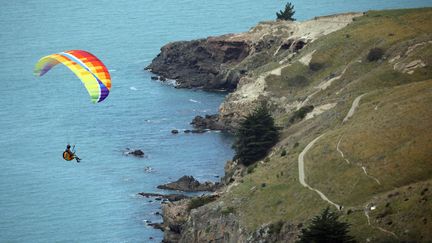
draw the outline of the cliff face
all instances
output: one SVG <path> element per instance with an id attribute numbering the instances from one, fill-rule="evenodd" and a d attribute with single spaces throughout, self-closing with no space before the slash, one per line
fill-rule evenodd
<path id="1" fill-rule="evenodd" d="M 232 70 L 233 67 L 249 55 L 250 50 L 250 46 L 248 42 L 243 40 L 230 40 L 231 35 L 216 37 L 210 37 L 206 39 L 170 43 L 161 48 L 161 52 L 146 69 L 150 69 L 153 72 L 167 78 L 176 80 L 179 88 L 201 88 L 207 90 L 234 90 L 237 85 L 239 78 L 244 74 L 245 70 Z"/>
<path id="2" fill-rule="evenodd" d="M 240 118 L 247 114 L 262 101 L 267 103 L 281 131 L 281 139 L 265 159 L 247 168 L 231 160 L 226 166 L 225 187 L 216 192 L 219 198 L 185 213 L 176 240 L 182 242 L 294 242 L 301 229 L 327 205 L 340 213 L 342 220 L 352 224 L 351 233 L 359 242 L 392 242 L 403 241 L 430 242 L 432 238 L 430 227 L 432 220 L 432 189 L 432 68 L 432 8 L 407 10 L 371 11 L 363 14 L 347 14 L 316 18 L 302 23 L 282 22 L 262 22 L 246 33 L 216 37 L 247 43 L 248 50 L 232 67 L 215 61 L 215 68 L 225 67 L 226 72 L 243 70 L 234 91 L 228 95 L 220 108 L 218 122 L 235 131 Z"/>

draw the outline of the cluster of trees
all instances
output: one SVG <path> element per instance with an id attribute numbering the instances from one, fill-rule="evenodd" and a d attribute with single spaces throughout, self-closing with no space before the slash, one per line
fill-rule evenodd
<path id="1" fill-rule="evenodd" d="M 278 128 L 276 127 L 273 119 L 266 105 L 262 105 L 243 119 L 236 134 L 236 140 L 233 146 L 235 153 L 234 159 L 247 166 L 265 157 L 269 149 L 277 143 L 279 136 Z"/>
<path id="2" fill-rule="evenodd" d="M 283 11 L 281 10 L 278 12 L 276 12 L 277 18 L 277 20 L 285 20 L 294 21 L 297 19 L 293 18 L 293 17 L 295 13 L 294 9 L 294 5 L 292 5 L 289 1 L 286 5 L 284 10 Z"/>
<path id="3" fill-rule="evenodd" d="M 312 243 L 310 242 L 319 243 L 354 243 L 356 242 L 354 238 L 348 234 L 350 225 L 347 223 L 338 221 L 339 216 L 337 213 L 332 211 L 328 208 L 324 209 L 320 215 L 314 217 L 308 227 L 304 229 L 302 229 L 300 239 L 297 243 Z"/>

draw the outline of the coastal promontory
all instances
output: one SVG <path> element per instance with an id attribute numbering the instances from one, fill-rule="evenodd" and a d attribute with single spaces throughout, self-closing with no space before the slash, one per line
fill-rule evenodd
<path id="1" fill-rule="evenodd" d="M 351 13 L 319 17 L 304 22 L 278 21 L 262 22 L 245 33 L 231 34 L 198 40 L 175 42 L 165 45 L 149 67 L 154 73 L 177 81 L 178 87 L 229 91 L 217 114 L 199 118 L 195 122 L 204 126 L 215 122 L 221 130 L 237 132 L 241 120 L 259 105 L 266 104 L 279 129 L 279 141 L 264 158 L 246 166 L 237 160 L 228 161 L 225 167 L 225 176 L 221 181 L 223 186 L 208 196 L 190 198 L 164 204 L 163 209 L 166 241 L 183 242 L 296 242 L 301 232 L 311 224 L 311 219 L 327 208 L 338 215 L 340 220 L 350 225 L 350 234 L 359 242 L 428 242 L 432 241 L 432 94 L 432 8 L 423 8 Z"/>

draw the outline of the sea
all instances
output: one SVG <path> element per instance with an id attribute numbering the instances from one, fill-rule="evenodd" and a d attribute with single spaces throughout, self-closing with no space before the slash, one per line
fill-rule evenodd
<path id="1" fill-rule="evenodd" d="M 171 84 L 152 80 L 152 74 L 144 69 L 159 52 L 161 46 L 172 41 L 187 40 L 223 34 L 247 31 L 261 21 L 275 19 L 275 12 L 285 7 L 286 1 L 276 0 L 224 0 L 214 1 L 192 0 L 167 0 L 149 1 L 108 0 L 92 1 L 25 0 L 10 1 L 2 0 L 0 7 L 0 242 L 161 242 L 163 233 L 148 226 L 148 222 L 161 222 L 159 201 L 139 196 L 139 192 L 171 193 L 156 188 L 157 185 L 173 181 L 184 175 L 190 175 L 201 181 L 217 181 L 222 176 L 225 162 L 233 156 L 232 146 L 233 136 L 218 132 L 209 132 L 201 134 L 184 134 L 183 130 L 192 128 L 190 122 L 194 116 L 216 113 L 226 94 L 174 88 Z M 111 74 L 112 86 L 109 97 L 101 103 L 93 104 L 79 79 L 64 66 L 59 65 L 42 77 L 33 76 L 34 64 L 43 56 L 71 49 L 85 50 L 94 54 L 105 63 Z M 410 8 L 432 5 L 430 0 L 293 0 L 298 21 L 318 16 L 351 11 L 365 11 L 370 9 Z M 81 163 L 64 161 L 61 156 L 67 143 L 74 144 L 77 153 L 82 159 Z M 146 155 L 141 158 L 124 155 L 128 149 L 141 149 Z M 175 135 L 170 132 L 176 128 L 181 132 Z"/>

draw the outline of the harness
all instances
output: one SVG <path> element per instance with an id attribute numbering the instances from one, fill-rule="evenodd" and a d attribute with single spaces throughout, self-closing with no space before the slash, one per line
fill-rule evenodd
<path id="1" fill-rule="evenodd" d="M 63 152 L 63 159 L 67 160 L 65 161 L 70 161 L 74 159 L 74 155 L 70 152 L 66 150 L 66 151 Z"/>

